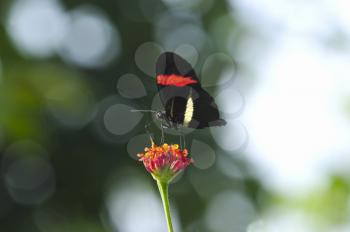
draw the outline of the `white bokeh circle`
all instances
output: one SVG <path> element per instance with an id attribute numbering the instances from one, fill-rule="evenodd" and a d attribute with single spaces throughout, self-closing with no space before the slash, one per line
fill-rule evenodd
<path id="1" fill-rule="evenodd" d="M 210 131 L 216 143 L 223 149 L 227 151 L 239 151 L 243 150 L 247 146 L 249 139 L 249 137 L 247 129 L 243 124 L 238 121 L 240 120 L 227 120 L 227 124 L 225 126 L 219 127 L 210 127 Z"/>
<path id="2" fill-rule="evenodd" d="M 68 62 L 87 68 L 98 68 L 106 65 L 120 55 L 122 49 L 120 36 L 118 30 L 111 23 L 105 14 L 98 8 L 88 5 L 83 5 L 76 9 L 71 13 L 70 24 L 67 32 L 64 37 L 62 45 L 59 51 L 61 57 Z"/>
<path id="3" fill-rule="evenodd" d="M 197 63 L 199 58 L 199 55 L 197 49 L 193 46 L 189 44 L 180 44 L 174 51 L 175 53 L 179 55 L 188 62 L 194 67 Z"/>
<path id="4" fill-rule="evenodd" d="M 234 61 L 232 57 L 223 53 L 215 53 L 208 56 L 205 61 L 202 67 L 201 74 L 201 83 L 203 87 L 208 87 L 226 85 L 230 82 L 234 80 L 236 72 L 236 66 Z"/>
<path id="5" fill-rule="evenodd" d="M 142 153 L 144 152 L 144 148 L 151 145 L 150 136 L 149 134 L 142 134 L 135 136 L 128 141 L 127 146 L 127 151 L 130 157 L 131 157 L 136 160 L 140 160 L 139 159 L 137 156 L 137 154 Z"/>
<path id="6" fill-rule="evenodd" d="M 215 96 L 215 100 L 219 110 L 223 113 L 225 117 L 231 118 L 235 118 L 239 116 L 243 113 L 245 106 L 246 103 L 244 95 L 238 90 L 236 89 L 232 86 L 225 86 L 221 88 L 220 87 L 217 96 Z"/>
<path id="7" fill-rule="evenodd" d="M 128 232 L 140 232 L 138 231 L 151 232 L 166 231 L 167 229 L 165 220 L 159 220 L 159 218 L 163 218 L 164 216 L 163 208 L 157 192 L 154 192 L 148 182 L 141 180 L 137 177 L 129 174 L 119 183 L 114 186 L 118 186 L 118 187 L 110 189 L 106 199 L 106 204 L 113 227 L 119 231 Z M 174 204 L 169 204 L 172 206 L 171 210 L 174 229 L 179 232 L 180 228 L 179 222 L 175 208 L 173 208 Z M 137 218 L 137 223 L 135 223 L 135 218 Z"/>
<path id="8" fill-rule="evenodd" d="M 96 105 L 95 98 L 92 93 L 89 89 L 78 82 L 72 82 L 70 83 L 64 83 L 55 85 L 50 88 L 46 90 L 45 96 L 46 100 L 46 105 L 52 117 L 64 126 L 71 128 L 81 128 L 91 121 L 95 115 Z"/>
<path id="9" fill-rule="evenodd" d="M 123 75 L 118 79 L 117 84 L 117 88 L 120 95 L 126 98 L 133 99 L 140 98 L 146 96 L 147 94 L 146 90 L 142 82 L 139 77 L 134 74 L 129 73 Z"/>
<path id="10" fill-rule="evenodd" d="M 149 76 L 155 78 L 155 69 L 156 61 L 159 55 L 164 51 L 162 47 L 156 43 L 152 42 L 145 42 L 138 47 L 135 52 L 135 62 L 139 69 Z"/>
<path id="11" fill-rule="evenodd" d="M 201 169 L 207 169 L 211 167 L 215 162 L 216 156 L 215 151 L 207 144 L 206 143 L 199 140 L 194 139 L 192 142 L 190 151 L 191 157 L 194 161 L 193 165 L 198 168 Z"/>
<path id="12" fill-rule="evenodd" d="M 6 27 L 9 34 L 21 54 L 42 58 L 45 58 L 53 55 L 58 47 L 62 44 L 63 38 L 67 30 L 68 24 L 68 14 L 63 9 L 59 1 L 55 0 L 16 0 L 10 9 Z"/>
<path id="13" fill-rule="evenodd" d="M 131 111 L 135 109 L 133 107 L 123 104 L 114 104 L 109 107 L 105 112 L 103 117 L 105 128 L 111 133 L 118 136 L 129 133 L 130 131 L 134 129 L 137 124 L 139 123 L 142 118 L 142 117 L 141 113 L 137 112 L 133 112 Z"/>
<path id="14" fill-rule="evenodd" d="M 30 205 L 34 205 L 39 204 L 50 198 L 54 194 L 56 187 L 56 182 L 54 170 L 50 162 L 46 150 L 41 145 L 29 140 L 21 140 L 10 145 L 6 150 L 2 160 L 2 173 L 4 176 L 5 186 L 12 199 L 19 204 Z"/>
<path id="15" fill-rule="evenodd" d="M 96 116 L 94 120 L 94 130 L 98 138 L 108 143 L 125 143 L 136 134 L 138 133 L 139 125 L 143 118 L 143 114 L 135 110 L 140 108 L 132 101 L 121 97 L 117 95 L 113 95 L 105 98 L 98 103 Z"/>
<path id="16" fill-rule="evenodd" d="M 255 219 L 256 215 L 255 207 L 251 201 L 247 197 L 240 193 L 230 191 L 226 191 L 215 196 L 211 201 L 207 209 L 205 217 L 205 222 L 211 231 L 221 232 L 234 231 L 246 231 L 251 222 Z"/>

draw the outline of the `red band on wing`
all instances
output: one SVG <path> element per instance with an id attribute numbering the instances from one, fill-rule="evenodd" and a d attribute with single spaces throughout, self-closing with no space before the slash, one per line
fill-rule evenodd
<path id="1" fill-rule="evenodd" d="M 191 77 L 187 77 L 173 74 L 169 75 L 158 75 L 157 78 L 157 84 L 162 85 L 171 85 L 179 87 L 185 86 L 189 84 L 197 83 L 199 81 L 191 79 Z"/>

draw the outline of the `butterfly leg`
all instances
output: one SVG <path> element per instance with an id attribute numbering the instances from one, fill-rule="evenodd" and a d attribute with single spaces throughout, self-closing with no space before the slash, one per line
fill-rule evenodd
<path id="1" fill-rule="evenodd" d="M 179 139 L 180 149 L 182 149 L 182 140 L 181 135 Z"/>
<path id="2" fill-rule="evenodd" d="M 180 149 L 183 150 L 185 146 L 185 143 L 183 133 L 181 126 L 176 128 L 178 131 L 179 129 L 179 135 L 180 133 L 179 137 L 180 141 Z"/>
<path id="3" fill-rule="evenodd" d="M 163 144 L 165 139 L 164 130 L 164 121 L 162 118 L 161 122 L 161 126 L 160 124 L 161 130 L 161 144 Z"/>
<path id="4" fill-rule="evenodd" d="M 147 123 L 146 125 L 145 123 L 145 128 L 146 132 L 150 138 L 151 142 L 154 143 L 153 135 L 152 134 L 149 130 L 150 124 L 152 123 Z"/>
<path id="5" fill-rule="evenodd" d="M 184 149 L 186 148 L 186 142 L 185 133 L 182 134 L 183 137 Z"/>
<path id="6" fill-rule="evenodd" d="M 186 148 L 186 143 L 185 134 L 181 128 L 180 130 L 180 139 L 182 142 L 182 147 L 181 148 L 182 150 Z"/>

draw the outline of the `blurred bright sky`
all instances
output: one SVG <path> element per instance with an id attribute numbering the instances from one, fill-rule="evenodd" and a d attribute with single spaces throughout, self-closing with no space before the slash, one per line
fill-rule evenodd
<path id="1" fill-rule="evenodd" d="M 307 192 L 327 183 L 327 174 L 332 174 L 337 169 L 346 168 L 350 162 L 349 154 L 350 148 L 350 125 L 346 109 L 346 100 L 349 96 L 350 84 L 350 72 L 348 68 L 350 63 L 349 46 L 345 49 L 338 49 L 327 46 L 319 42 L 334 37 L 338 31 L 350 36 L 350 15 L 346 9 L 350 9 L 349 1 L 284 1 L 270 0 L 262 1 L 258 0 L 242 1 L 231 1 L 233 8 L 240 9 L 234 12 L 243 23 L 259 32 L 258 38 L 251 39 L 251 48 L 266 46 L 265 49 L 247 51 L 249 57 L 258 61 L 253 65 L 257 81 L 254 91 L 244 94 L 246 98 L 245 109 L 241 120 L 247 128 L 249 136 L 249 144 L 245 152 L 248 156 L 250 161 L 256 168 L 262 181 L 271 189 L 280 193 L 293 195 Z M 269 42 L 265 45 L 261 41 L 267 38 Z M 227 131 L 229 137 L 235 132 Z"/>
<path id="2" fill-rule="evenodd" d="M 269 176 L 275 176 L 272 178 L 262 177 L 278 190 L 289 194 L 299 190 L 310 190 L 322 182 L 326 171 L 330 166 L 339 163 L 349 162 L 348 153 L 350 147 L 349 140 L 349 123 L 346 117 L 344 99 L 341 93 L 345 94 L 344 87 L 350 87 L 350 80 L 347 76 L 346 66 L 347 62 L 344 58 L 332 54 L 328 56 L 323 52 L 316 48 L 312 44 L 299 39 L 287 38 L 279 44 L 275 52 L 271 53 L 265 61 L 264 67 L 260 69 L 260 74 L 264 81 L 258 85 L 256 91 L 248 98 L 246 110 L 244 116 L 251 140 L 247 151 L 253 163 L 258 166 L 263 166 L 264 172 Z M 344 70 L 339 74 L 339 69 Z"/>
<path id="3" fill-rule="evenodd" d="M 249 65 L 252 60 L 257 61 L 253 65 L 257 81 L 254 90 L 243 92 L 246 102 L 243 114 L 239 119 L 246 127 L 249 135 L 249 143 L 244 153 L 267 188 L 282 195 L 294 197 L 327 187 L 331 174 L 349 174 L 350 156 L 350 126 L 347 102 L 350 96 L 350 73 L 349 69 L 350 59 L 350 44 L 342 41 L 350 37 L 350 2 L 345 0 L 314 1 L 258 0 L 238 0 L 231 1 L 233 8 L 239 9 L 233 12 L 243 24 L 258 32 L 247 43 L 246 48 L 254 48 L 247 51 L 241 60 Z M 250 225 L 249 232 L 271 231 L 290 231 L 320 231 L 326 228 L 318 228 L 310 217 L 301 211 L 281 210 L 275 208 L 261 220 Z M 339 225 L 331 231 L 349 231 L 350 225 Z M 227 130 L 225 135 L 229 138 L 235 136 L 235 132 Z M 243 75 L 237 79 L 237 85 L 245 81 Z"/>

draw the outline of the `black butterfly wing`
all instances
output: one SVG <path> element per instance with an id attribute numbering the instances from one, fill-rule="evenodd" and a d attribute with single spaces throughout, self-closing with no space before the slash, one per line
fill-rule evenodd
<path id="1" fill-rule="evenodd" d="M 157 82 L 160 98 L 164 106 L 166 113 L 166 118 L 176 124 L 181 124 L 186 127 L 197 128 L 203 128 L 211 126 L 225 125 L 225 121 L 220 118 L 219 112 L 214 100 L 201 86 L 195 71 L 189 63 L 177 54 L 170 52 L 165 52 L 159 56 L 156 66 Z"/>
<path id="2" fill-rule="evenodd" d="M 170 52 L 166 52 L 161 54 L 158 58 L 156 65 L 157 84 L 161 101 L 165 109 L 167 118 L 171 121 L 176 124 L 183 124 L 185 111 L 186 111 L 187 100 L 189 96 L 191 88 L 195 85 L 200 85 L 198 79 L 194 70 L 190 64 L 185 60 L 181 57 L 174 53 Z M 181 84 L 181 79 L 184 81 Z"/>
<path id="3" fill-rule="evenodd" d="M 214 100 L 205 90 L 201 88 L 196 89 L 198 96 L 193 96 L 194 100 L 194 104 L 193 108 L 194 108 L 192 120 L 189 126 L 189 127 L 201 129 L 202 128 L 214 126 L 224 126 L 226 123 L 226 121 L 220 118 L 220 113 L 219 113 L 217 105 Z"/>
<path id="4" fill-rule="evenodd" d="M 194 81 L 199 82 L 198 78 L 193 68 L 190 63 L 189 63 L 184 59 L 175 53 L 171 52 L 163 52 L 158 58 L 156 64 L 156 72 L 157 76 L 162 75 L 172 75 L 172 74 L 184 77 L 187 77 Z"/>

